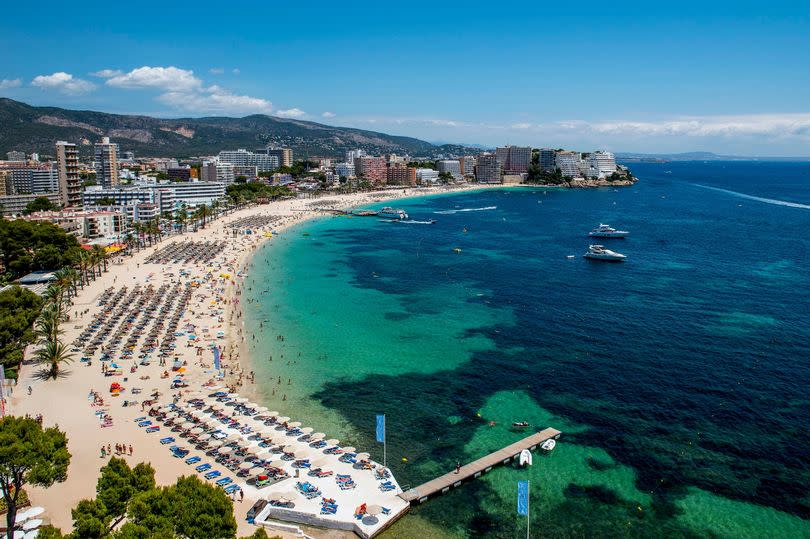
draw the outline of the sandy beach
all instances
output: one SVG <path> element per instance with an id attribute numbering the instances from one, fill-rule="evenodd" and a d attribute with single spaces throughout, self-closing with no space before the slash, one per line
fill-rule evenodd
<path id="1" fill-rule="evenodd" d="M 384 200 L 441 193 L 448 189 L 407 189 L 402 190 L 292 199 L 243 209 L 218 218 L 201 229 L 171 236 L 154 246 L 112 261 L 107 272 L 78 293 L 70 310 L 71 319 L 64 326 L 64 341 L 75 345 L 74 360 L 57 381 L 42 381 L 35 376 L 39 366 L 27 363 L 22 369 L 20 381 L 9 400 L 8 413 L 13 415 L 42 414 L 46 425 L 56 425 L 66 432 L 72 457 L 67 480 L 47 489 L 27 488 L 33 504 L 43 506 L 51 523 L 67 532 L 72 527 L 70 511 L 80 499 L 93 497 L 100 468 L 107 462 L 109 455 L 102 457 L 102 446 L 124 444 L 127 449 L 125 457 L 132 465 L 145 460 L 155 468 L 157 484 L 171 484 L 180 476 L 195 473 L 182 459 L 174 458 L 159 439 L 171 433 L 157 432 L 150 435 L 133 421 L 150 409 L 142 404 L 155 392 L 161 394 L 156 400 L 162 404 L 195 393 L 204 393 L 202 385 L 216 379 L 211 348 L 215 345 L 222 350 L 222 368 L 226 376 L 218 382 L 250 398 L 250 383 L 243 367 L 245 337 L 239 300 L 244 268 L 259 245 L 293 225 L 324 213 L 316 208 L 345 209 Z M 190 286 L 192 292 L 186 308 L 177 312 L 180 326 L 192 325 L 195 329 L 177 337 L 172 361 L 183 363 L 182 388 L 171 389 L 175 374 L 167 375 L 172 365 L 161 365 L 156 359 L 143 366 L 135 357 L 120 360 L 112 354 L 121 371 L 116 377 L 105 376 L 97 351 L 91 362 L 79 361 L 88 343 L 76 341 L 100 310 L 99 301 L 120 292 L 125 285 L 129 295 L 137 286 L 159 314 L 151 319 L 147 313 L 142 321 L 148 330 L 166 321 L 160 318 L 175 312 L 178 302 L 171 294 Z M 185 242 L 222 242 L 222 249 L 217 254 L 194 261 L 147 262 L 148 258 L 176 241 L 195 251 L 198 245 Z M 252 533 L 252 526 L 245 522 L 245 513 L 260 496 L 258 491 L 246 489 L 244 501 L 235 503 L 234 509 L 240 535 Z M 234 234 L 229 224 L 248 219 L 265 222 L 270 221 L 250 234 Z M 115 396 L 110 391 L 111 383 L 118 383 L 125 389 Z M 279 410 L 282 414 L 295 418 L 295 410 Z M 103 403 L 93 398 L 93 391 L 98 394 Z M 456 189 L 481 189 L 471 186 Z"/>

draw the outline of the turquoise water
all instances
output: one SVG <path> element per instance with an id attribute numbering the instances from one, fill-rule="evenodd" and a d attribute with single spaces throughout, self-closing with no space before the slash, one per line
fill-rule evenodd
<path id="1" fill-rule="evenodd" d="M 512 421 L 525 420 L 537 428 L 552 426 L 566 432 L 554 453 L 537 458 L 529 470 L 504 468 L 416 510 L 387 533 L 390 537 L 525 537 L 525 521 L 515 515 L 515 481 L 529 477 L 532 483 L 532 530 L 551 537 L 632 536 L 810 537 L 810 463 L 808 457 L 810 325 L 810 240 L 810 166 L 785 163 L 674 163 L 632 166 L 642 181 L 630 188 L 575 191 L 530 189 L 487 191 L 396 202 L 416 219 L 438 219 L 435 225 L 383 223 L 371 218 L 332 217 L 308 222 L 273 239 L 254 256 L 247 283 L 246 325 L 256 336 L 252 350 L 259 389 L 268 405 L 382 459 L 382 447 L 374 442 L 374 414 L 388 414 L 388 461 L 401 483 L 414 485 L 525 436 L 508 428 Z M 630 257 L 625 264 L 598 264 L 580 258 L 589 243 L 584 234 L 601 221 L 630 229 L 632 236 L 609 244 Z"/>

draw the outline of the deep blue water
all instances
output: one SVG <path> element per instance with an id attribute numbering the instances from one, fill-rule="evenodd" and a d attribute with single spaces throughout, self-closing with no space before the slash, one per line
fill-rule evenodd
<path id="1" fill-rule="evenodd" d="M 424 345 L 445 329 L 440 322 L 408 332 L 407 338 L 428 350 L 424 361 L 442 366 L 439 373 L 420 368 L 393 374 L 381 368 L 350 380 L 332 372 L 311 396 L 371 436 L 367 417 L 385 401 L 389 418 L 389 454 L 416 455 L 447 470 L 480 433 L 487 418 L 470 419 L 475 410 L 491 407 L 495 396 L 515 392 L 528 395 L 534 405 L 577 428 L 563 442 L 604 451 L 616 465 L 632 470 L 635 489 L 652 500 L 643 520 L 618 486 L 584 486 L 575 479 L 564 489 L 565 502 L 536 517 L 550 536 L 612 535 L 627 519 L 638 520 L 632 532 L 640 536 L 737 535 L 749 533 L 717 523 L 700 530 L 682 519 L 694 490 L 745 503 L 732 510 L 744 514 L 742 507 L 772 508 L 803 519 L 810 517 L 810 393 L 810 164 L 732 162 L 718 163 L 631 164 L 641 182 L 629 188 L 582 190 L 515 189 L 411 200 L 402 204 L 414 220 L 436 218 L 433 226 L 383 223 L 372 220 L 329 220 L 313 225 L 309 248 L 313 260 L 328 261 L 330 275 L 347 274 L 346 289 L 378 291 L 391 297 L 390 324 L 406 324 L 411 316 L 470 317 L 463 339 L 481 336 L 494 346 L 470 352 L 465 361 L 443 364 L 445 353 Z M 471 536 L 511 536 L 511 504 L 495 511 L 480 501 L 499 488 L 496 483 L 481 482 L 419 511 L 424 519 L 445 528 L 460 520 Z M 581 258 L 589 243 L 586 232 L 601 222 L 632 231 L 627 240 L 602 240 L 629 257 L 623 264 L 594 263 Z M 754 515 L 751 536 L 789 537 L 796 534 L 796 521 L 785 528 Z M 402 483 L 430 479 L 436 467 L 402 466 L 393 468 Z M 317 325 L 298 320 L 300 329 L 329 349 L 322 319 Z M 378 344 L 383 355 L 408 344 L 405 338 Z M 369 307 L 352 304 L 347 290 L 344 314 Z M 718 505 L 702 497 L 692 508 Z M 450 427 L 446 418 L 465 418 Z M 307 279 L 299 267 L 296 279 Z"/>

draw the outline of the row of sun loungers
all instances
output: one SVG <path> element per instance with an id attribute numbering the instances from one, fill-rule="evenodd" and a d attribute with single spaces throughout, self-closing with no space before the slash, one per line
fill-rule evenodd
<path id="1" fill-rule="evenodd" d="M 224 250 L 227 244 L 225 241 L 185 241 L 181 242 L 174 241 L 156 251 L 146 259 L 146 263 L 156 263 L 161 264 L 176 263 L 207 263 L 211 261 Z"/>

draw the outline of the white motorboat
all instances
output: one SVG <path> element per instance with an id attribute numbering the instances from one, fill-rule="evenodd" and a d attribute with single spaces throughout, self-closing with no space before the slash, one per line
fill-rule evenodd
<path id="1" fill-rule="evenodd" d="M 614 228 L 607 224 L 601 224 L 596 228 L 589 232 L 589 237 L 610 238 L 622 238 L 626 237 L 629 233 L 628 231 L 618 230 Z"/>
<path id="2" fill-rule="evenodd" d="M 542 443 L 540 447 L 544 450 L 547 451 L 552 451 L 555 447 L 557 442 L 553 439 L 548 439 Z"/>
<path id="3" fill-rule="evenodd" d="M 532 466 L 532 454 L 527 448 L 521 451 L 519 458 L 519 462 L 520 466 Z"/>
<path id="4" fill-rule="evenodd" d="M 626 260 L 626 255 L 607 249 L 600 245 L 590 245 L 588 251 L 583 256 L 588 259 L 606 261 L 611 261 L 616 262 Z"/>

